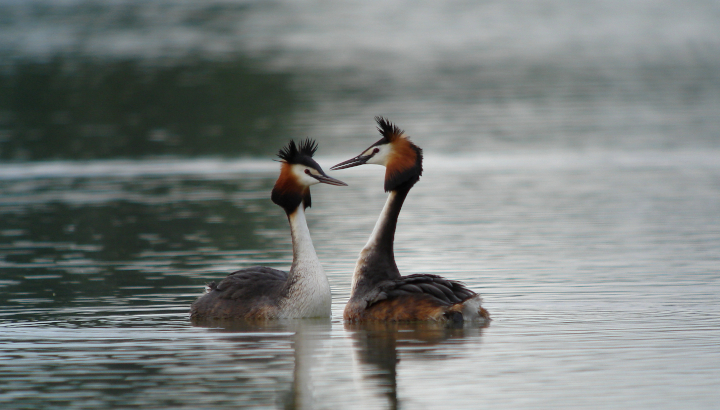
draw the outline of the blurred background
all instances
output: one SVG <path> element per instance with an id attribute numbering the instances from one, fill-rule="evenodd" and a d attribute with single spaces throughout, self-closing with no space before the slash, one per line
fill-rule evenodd
<path id="1" fill-rule="evenodd" d="M 708 0 L 381 1 L 123 0 L 0 0 L 0 407 L 17 408 L 430 408 L 715 409 L 720 401 L 720 125 L 720 2 Z M 263 265 L 287 270 L 293 258 L 285 213 L 268 199 L 279 168 L 271 159 L 290 138 L 312 137 L 319 141 L 318 161 L 324 168 L 355 155 L 378 139 L 372 117 L 383 114 L 402 128 L 425 150 L 424 175 L 410 194 L 398 222 L 395 251 L 401 273 L 434 273 L 461 280 L 480 293 L 494 320 L 489 328 L 351 327 L 341 321 L 355 261 L 385 201 L 380 167 L 362 167 L 330 173 L 349 187 L 315 186 L 307 221 L 334 295 L 331 320 L 244 328 L 192 328 L 187 312 L 206 284 L 240 268 Z"/>
<path id="2" fill-rule="evenodd" d="M 346 2 L 236 1 L 80 1 L 1 0 L 0 11 L 0 156 L 5 161 L 183 156 L 269 156 L 289 137 L 313 136 L 321 141 L 322 152 L 353 152 L 366 142 L 357 143 L 351 138 L 366 135 L 374 115 L 385 115 L 426 137 L 424 146 L 438 152 L 486 151 L 516 149 L 717 149 L 720 124 L 720 12 L 715 1 L 548 1 L 466 2 L 356 1 Z"/>

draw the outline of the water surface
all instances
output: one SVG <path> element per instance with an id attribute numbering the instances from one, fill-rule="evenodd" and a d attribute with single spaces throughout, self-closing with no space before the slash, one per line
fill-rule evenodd
<path id="1" fill-rule="evenodd" d="M 720 29 L 720 11 L 716 2 L 541 1 L 465 2 L 355 1 L 341 4 L 220 0 L 189 2 L 0 0 L 0 297 L 0 406 L 10 408 L 403 408 L 714 409 L 720 400 L 720 300 Z M 206 283 L 235 270 L 259 264 L 287 270 L 292 258 L 286 215 L 268 199 L 279 165 L 270 159 L 289 138 L 314 137 L 321 143 L 317 161 L 326 168 L 359 152 L 377 139 L 372 117 L 383 114 L 405 129 L 426 152 L 423 178 L 411 192 L 400 217 L 395 248 L 401 273 L 436 273 L 462 281 L 480 293 L 494 320 L 488 328 L 405 325 L 351 326 L 340 321 L 354 263 L 386 198 L 379 166 L 332 172 L 349 187 L 315 186 L 307 221 L 334 294 L 332 319 L 193 327 L 187 311 Z"/>
<path id="2" fill-rule="evenodd" d="M 708 152 L 618 154 L 610 152 L 594 154 L 523 155 L 450 157 L 428 155 L 424 177 L 410 195 L 400 219 L 396 241 L 397 264 L 404 273 L 434 272 L 462 280 L 482 294 L 494 320 L 487 329 L 416 326 L 381 328 L 344 325 L 340 319 L 354 262 L 384 201 L 379 166 L 337 173 L 350 187 L 316 186 L 308 221 L 334 293 L 332 320 L 296 321 L 251 327 L 215 325 L 216 330 L 191 326 L 186 313 L 205 283 L 235 269 L 258 264 L 287 269 L 291 260 L 289 233 L 282 210 L 269 202 L 268 194 L 275 177 L 275 164 L 260 168 L 256 162 L 219 162 L 235 170 L 229 174 L 212 161 L 188 161 L 180 172 L 175 161 L 150 167 L 144 162 L 114 164 L 113 172 L 124 168 L 147 169 L 146 174 L 77 176 L 68 165 L 68 176 L 24 174 L 1 181 L 2 251 L 3 402 L 21 407 L 53 406 L 83 408 L 122 406 L 161 407 L 235 406 L 319 408 L 357 407 L 472 408 L 481 403 L 495 407 L 599 407 L 671 408 L 681 404 L 710 409 L 717 398 L 718 276 L 720 169 Z M 320 158 L 320 164 L 331 164 L 338 158 Z"/>

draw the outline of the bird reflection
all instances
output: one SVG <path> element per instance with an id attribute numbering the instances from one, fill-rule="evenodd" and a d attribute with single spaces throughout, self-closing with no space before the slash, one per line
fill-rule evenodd
<path id="1" fill-rule="evenodd" d="M 257 395 L 257 385 L 253 385 L 254 379 L 281 380 L 289 373 L 278 369 L 285 369 L 291 354 L 294 364 L 290 386 L 278 384 L 277 406 L 286 409 L 344 408 L 350 404 L 358 407 L 397 409 L 403 407 L 398 395 L 398 366 L 403 359 L 408 361 L 453 359 L 457 349 L 452 346 L 469 343 L 476 344 L 482 335 L 483 327 L 458 324 L 430 322 L 374 322 L 333 324 L 329 318 L 280 321 L 194 321 L 193 325 L 207 327 L 212 332 L 224 333 L 222 341 L 238 341 L 226 346 L 219 355 L 207 359 L 234 362 L 232 379 L 248 381 L 245 388 L 235 385 L 250 397 Z M 278 348 L 278 340 L 284 346 L 291 346 L 291 350 Z M 260 390 L 267 392 L 268 385 L 263 383 Z M 236 394 L 236 400 L 245 400 Z M 258 368 L 259 361 L 263 364 Z"/>
<path id="2" fill-rule="evenodd" d="M 314 387 L 313 365 L 321 344 L 330 337 L 331 323 L 330 318 L 316 318 L 318 319 L 282 320 L 263 320 L 259 321 L 214 319 L 196 320 L 192 322 L 194 326 L 207 327 L 218 332 L 243 332 L 242 341 L 254 340 L 260 343 L 264 340 L 274 338 L 283 333 L 291 333 L 292 346 L 294 363 L 293 378 L 290 389 L 280 395 L 281 406 L 285 409 L 313 409 L 317 407 Z"/>
<path id="3" fill-rule="evenodd" d="M 438 354 L 437 347 L 442 344 L 460 340 L 472 336 L 480 337 L 483 327 L 475 326 L 465 326 L 461 323 L 413 322 L 409 323 L 397 322 L 375 322 L 353 323 L 346 322 L 345 327 L 346 331 L 350 332 L 355 345 L 359 362 L 373 367 L 375 371 L 369 373 L 365 372 L 366 378 L 372 380 L 384 393 L 388 402 L 388 408 L 394 410 L 399 408 L 399 402 L 397 394 L 397 366 L 400 361 L 398 350 L 405 348 L 412 348 L 412 354 L 416 356 L 431 353 Z M 434 354 L 433 358 L 442 358 Z"/>

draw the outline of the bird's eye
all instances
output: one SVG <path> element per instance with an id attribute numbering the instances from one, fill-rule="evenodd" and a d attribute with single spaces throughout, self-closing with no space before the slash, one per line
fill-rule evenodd
<path id="1" fill-rule="evenodd" d="M 379 152 L 380 150 L 380 149 L 376 147 L 376 148 L 373 149 L 373 154 L 375 154 Z"/>
<path id="2" fill-rule="evenodd" d="M 309 175 L 311 174 L 310 170 L 309 169 L 305 169 L 305 173 Z"/>

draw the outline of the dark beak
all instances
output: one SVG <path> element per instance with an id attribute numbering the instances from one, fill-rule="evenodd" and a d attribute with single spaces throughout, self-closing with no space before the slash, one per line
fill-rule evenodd
<path id="1" fill-rule="evenodd" d="M 331 185 L 340 186 L 347 186 L 347 184 L 337 179 L 328 176 L 324 174 L 314 175 L 316 174 L 310 174 L 310 176 L 311 176 L 318 180 L 319 182 Z"/>
<path id="2" fill-rule="evenodd" d="M 332 170 L 337 170 L 349 168 L 365 164 L 371 157 L 371 155 L 362 156 L 364 155 L 360 155 L 343 162 L 339 163 L 335 165 L 330 168 Z"/>

